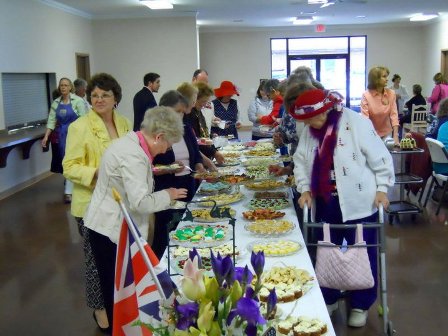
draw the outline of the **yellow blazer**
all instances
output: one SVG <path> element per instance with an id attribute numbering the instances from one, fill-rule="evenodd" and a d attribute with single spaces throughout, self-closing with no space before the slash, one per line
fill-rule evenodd
<path id="1" fill-rule="evenodd" d="M 74 217 L 83 217 L 87 207 L 89 205 L 96 182 L 94 176 L 96 171 L 100 164 L 103 153 L 110 144 L 112 140 L 109 136 L 108 132 L 104 123 L 98 114 L 91 109 L 87 114 L 79 118 L 69 126 L 67 138 L 65 156 L 63 160 L 63 175 L 74 183 L 72 195 L 71 212 Z M 120 115 L 114 109 L 113 117 L 119 138 L 132 130 L 130 121 L 126 118 Z"/>

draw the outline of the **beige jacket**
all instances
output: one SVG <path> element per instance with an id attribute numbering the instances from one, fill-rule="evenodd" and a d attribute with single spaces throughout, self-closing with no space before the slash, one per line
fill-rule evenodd
<path id="1" fill-rule="evenodd" d="M 137 136 L 133 131 L 125 136 L 114 141 L 106 151 L 103 156 L 98 179 L 91 201 L 84 218 L 84 222 L 86 227 L 110 238 L 111 242 L 118 243 L 123 217 L 120 207 L 113 197 L 112 188 L 116 189 L 120 194 L 128 210 L 143 238 L 148 238 L 148 244 L 152 243 L 154 224 L 153 213 L 167 209 L 170 204 L 170 198 L 168 192 L 164 190 L 153 193 L 154 183 L 151 165 L 147 156 L 141 147 Z"/>

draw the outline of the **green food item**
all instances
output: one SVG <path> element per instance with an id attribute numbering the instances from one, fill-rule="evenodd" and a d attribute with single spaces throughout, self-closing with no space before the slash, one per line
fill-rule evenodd
<path id="1" fill-rule="evenodd" d="M 197 235 L 192 236 L 190 239 L 191 242 L 198 242 L 202 240 L 202 235 L 197 234 Z"/>
<path id="2" fill-rule="evenodd" d="M 204 231 L 204 227 L 201 225 L 199 225 L 195 227 L 193 231 L 194 231 L 194 234 L 197 234 Z"/>
<path id="3" fill-rule="evenodd" d="M 182 231 L 183 230 L 177 230 L 176 233 L 175 237 L 180 241 L 184 241 L 188 240 L 188 237 L 186 236 L 185 235 Z"/>
<path id="4" fill-rule="evenodd" d="M 186 228 L 182 230 L 177 230 L 179 231 L 183 231 L 183 232 L 185 236 L 190 237 L 194 235 L 194 233 L 192 229 L 190 228 Z"/>

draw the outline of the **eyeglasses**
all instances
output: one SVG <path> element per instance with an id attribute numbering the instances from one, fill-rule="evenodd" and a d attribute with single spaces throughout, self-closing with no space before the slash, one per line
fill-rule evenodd
<path id="1" fill-rule="evenodd" d="M 104 100 L 113 98 L 115 96 L 112 94 L 106 93 L 102 95 L 101 96 L 96 94 L 92 94 L 91 97 L 91 99 L 96 99 L 96 100 L 100 99 L 104 99 Z"/>

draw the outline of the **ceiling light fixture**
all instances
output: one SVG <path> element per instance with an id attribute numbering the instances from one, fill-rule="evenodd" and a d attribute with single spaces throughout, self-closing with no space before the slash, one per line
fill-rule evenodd
<path id="1" fill-rule="evenodd" d="M 418 13 L 420 14 L 416 14 L 410 17 L 410 21 L 425 21 L 433 19 L 439 16 L 437 13 Z"/>
<path id="2" fill-rule="evenodd" d="M 170 1 L 164 0 L 153 0 L 149 1 L 140 1 L 142 4 L 148 7 L 153 10 L 166 9 L 173 9 L 173 6 Z"/>
<path id="3" fill-rule="evenodd" d="M 322 4 L 320 5 L 325 4 L 329 1 L 327 0 L 308 0 L 308 4 L 311 5 Z"/>
<path id="4" fill-rule="evenodd" d="M 314 19 L 314 17 L 312 16 L 298 16 L 300 17 L 296 17 L 293 22 L 294 25 L 307 25 L 311 23 Z"/>

